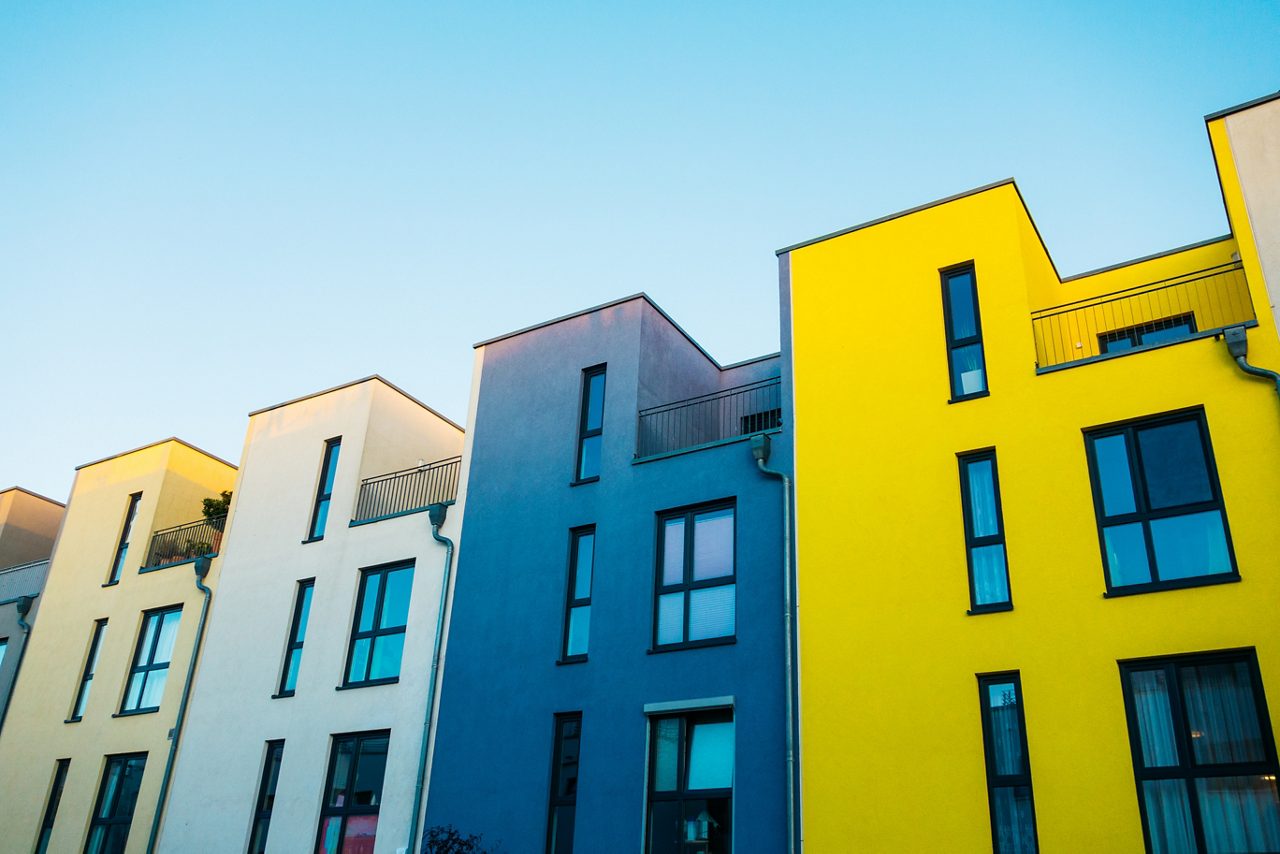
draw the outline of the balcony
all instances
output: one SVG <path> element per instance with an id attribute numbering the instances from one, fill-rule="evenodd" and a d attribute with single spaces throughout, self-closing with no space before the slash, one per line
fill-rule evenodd
<path id="1" fill-rule="evenodd" d="M 455 457 L 412 468 L 364 479 L 361 483 L 355 514 L 349 525 L 354 526 L 423 511 L 432 504 L 452 502 L 456 497 L 460 472 L 461 457 Z"/>
<path id="2" fill-rule="evenodd" d="M 198 520 L 158 531 L 152 534 L 146 559 L 140 571 L 159 569 L 207 556 L 211 557 L 218 555 L 226 521 L 226 515 Z"/>
<path id="3" fill-rule="evenodd" d="M 722 443 L 781 427 L 781 409 L 780 378 L 775 377 L 736 387 L 642 410 L 638 413 L 637 458 L 661 456 Z"/>
<path id="4" fill-rule="evenodd" d="M 1032 313 L 1038 373 L 1218 334 L 1226 327 L 1257 322 L 1242 265 L 1237 261 L 1091 298 L 1079 300 Z"/>

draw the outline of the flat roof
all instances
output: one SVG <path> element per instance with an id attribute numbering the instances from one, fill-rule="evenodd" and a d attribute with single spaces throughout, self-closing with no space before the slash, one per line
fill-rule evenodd
<path id="1" fill-rule="evenodd" d="M 250 418 L 267 412 L 372 381 L 378 381 L 452 426 L 461 432 L 465 432 L 464 428 L 393 383 L 378 374 L 373 374 L 362 378 L 255 410 L 249 413 Z"/>
<path id="2" fill-rule="evenodd" d="M 7 492 L 16 491 L 22 492 L 28 495 L 55 505 L 65 508 L 66 506 L 64 502 L 61 502 L 20 486 L 16 485 L 4 489 L 0 489 L 0 496 Z"/>
<path id="3" fill-rule="evenodd" d="M 115 454 L 74 467 L 75 471 L 155 447 L 170 442 L 175 442 L 210 458 L 226 465 L 233 469 L 237 469 L 238 467 L 220 457 L 177 437 L 172 436 L 133 449 Z"/>
<path id="4" fill-rule="evenodd" d="M 1203 119 L 1207 122 L 1222 118 L 1232 114 L 1246 110 L 1280 98 L 1280 91 L 1267 95 L 1230 107 L 1206 115 Z"/>

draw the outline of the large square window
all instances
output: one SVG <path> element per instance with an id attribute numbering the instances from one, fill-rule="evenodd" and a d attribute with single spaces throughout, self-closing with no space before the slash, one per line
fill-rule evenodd
<path id="1" fill-rule="evenodd" d="M 147 755 L 143 753 L 108 756 L 91 818 L 84 854 L 124 854 L 129 836 L 132 819 L 145 769 Z"/>
<path id="2" fill-rule="evenodd" d="M 674 716 L 655 717 L 650 720 L 650 759 L 649 808 L 646 851 L 650 854 L 729 854 L 732 850 L 732 803 L 735 761 L 735 727 L 731 709 Z"/>
<path id="3" fill-rule="evenodd" d="M 315 854 L 369 854 L 374 850 L 389 743 L 389 731 L 334 736 L 325 788 L 325 792 Z"/>
<path id="4" fill-rule="evenodd" d="M 362 570 L 356 618 L 349 650 L 344 686 L 349 687 L 398 681 L 400 670 L 410 605 L 414 568 L 412 564 L 399 564 Z"/>
<path id="5" fill-rule="evenodd" d="M 722 504 L 660 514 L 658 522 L 658 556 L 654 648 L 720 643 L 736 635 L 735 510 L 733 504 Z"/>
<path id="6" fill-rule="evenodd" d="M 140 632 L 121 710 L 122 714 L 153 712 L 158 711 L 162 700 L 181 616 L 181 606 L 144 612 L 142 628 Z"/>

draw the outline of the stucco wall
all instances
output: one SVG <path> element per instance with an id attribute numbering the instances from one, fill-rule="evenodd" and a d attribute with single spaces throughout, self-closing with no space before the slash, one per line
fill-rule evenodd
<path id="1" fill-rule="evenodd" d="M 30 609 L 24 620 L 33 630 L 50 561 L 44 560 L 0 571 L 0 604 L 0 623 L 0 641 L 7 641 L 4 657 L 0 664 L 0 732 L 7 716 L 7 706 L 28 637 L 19 624 L 17 605 L 13 600 L 22 596 L 33 596 Z"/>
<path id="2" fill-rule="evenodd" d="M 65 509 L 64 505 L 17 488 L 0 492 L 0 569 L 50 558 Z"/>
<path id="3" fill-rule="evenodd" d="M 1228 116 L 1225 120 L 1230 146 L 1242 191 L 1249 224 L 1266 281 L 1270 305 L 1276 321 L 1280 325 L 1280 241 L 1280 98 Z"/>

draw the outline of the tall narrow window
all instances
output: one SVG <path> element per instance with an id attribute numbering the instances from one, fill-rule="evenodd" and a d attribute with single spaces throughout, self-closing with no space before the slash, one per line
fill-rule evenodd
<path id="1" fill-rule="evenodd" d="M 107 625 L 107 619 L 103 618 L 95 621 L 81 679 L 78 686 L 69 721 L 77 721 L 81 720 L 85 712 L 95 674 L 103 636 Z"/>
<path id="2" fill-rule="evenodd" d="M 414 568 L 412 564 L 391 566 L 362 570 L 356 620 L 349 649 L 345 683 L 347 687 L 396 681 L 399 675 L 410 603 Z"/>
<path id="3" fill-rule="evenodd" d="M 145 767 L 147 753 L 106 756 L 106 764 L 97 796 L 84 854 L 121 854 L 125 851 L 134 810 Z"/>
<path id="4" fill-rule="evenodd" d="M 266 753 L 256 803 L 248 854 L 265 854 L 267 839 L 284 747 L 284 740 L 274 740 L 266 742 Z"/>
<path id="5" fill-rule="evenodd" d="M 581 713 L 556 715 L 548 827 L 547 854 L 572 854 L 573 848 L 581 725 Z"/>
<path id="6" fill-rule="evenodd" d="M 112 585 L 119 582 L 128 551 L 131 532 L 142 493 L 138 492 L 131 495 L 130 497 L 107 584 Z"/>
<path id="7" fill-rule="evenodd" d="M 1038 847 L 1020 679 L 1017 672 L 978 676 L 994 854 L 1034 854 Z"/>
<path id="8" fill-rule="evenodd" d="M 1006 610 L 1012 607 L 1006 556 L 1004 532 L 995 451 L 988 450 L 959 455 L 960 477 L 972 613 Z"/>
<path id="9" fill-rule="evenodd" d="M 35 854 L 46 854 L 55 822 L 70 763 L 70 758 L 57 759 L 53 780 L 43 816 L 40 831 L 35 849 Z"/>
<path id="10" fill-rule="evenodd" d="M 1276 780 L 1280 769 L 1256 658 L 1252 650 L 1123 662 L 1121 668 L 1130 739 L 1147 850 L 1156 854 L 1190 852 L 1280 852 L 1280 808 Z"/>
<path id="11" fill-rule="evenodd" d="M 987 395 L 988 388 L 974 269 L 971 265 L 942 272 L 943 297 L 951 391 L 952 402 Z"/>
<path id="12" fill-rule="evenodd" d="M 158 711 L 162 699 L 181 614 L 181 606 L 144 613 L 143 624 L 130 673 L 121 714 Z"/>
<path id="13" fill-rule="evenodd" d="M 325 799 L 321 817 L 315 854 L 365 854 L 374 850 L 389 739 L 389 731 L 334 736 L 325 789 Z"/>
<path id="14" fill-rule="evenodd" d="M 646 851 L 650 854 L 728 854 L 732 849 L 732 793 L 735 759 L 734 721 L 729 710 L 653 719 L 650 724 L 651 753 L 650 758 L 649 809 Z"/>
<path id="15" fill-rule="evenodd" d="M 721 505 L 663 514 L 659 517 L 659 535 L 654 648 L 713 643 L 734 636 L 736 629 L 735 519 L 733 505 Z"/>
<path id="16" fill-rule="evenodd" d="M 284 666 L 277 697 L 294 696 L 309 617 L 309 613 L 314 585 L 314 578 L 298 582 Z"/>
<path id="17" fill-rule="evenodd" d="M 595 530 L 593 526 L 574 530 L 571 535 L 569 578 L 562 653 L 561 660 L 567 662 L 585 660 L 588 652 L 591 609 L 591 597 L 595 544 Z"/>
<path id="18" fill-rule="evenodd" d="M 606 370 L 604 365 L 584 370 L 582 386 L 578 449 L 576 469 L 576 482 L 598 479 L 600 473 Z"/>
<path id="19" fill-rule="evenodd" d="M 8 638 L 0 638 L 0 666 L 2 666 L 7 650 L 8 642 Z"/>
<path id="20" fill-rule="evenodd" d="M 1194 411 L 1090 430 L 1085 435 L 1096 513 L 1109 593 L 1144 592 L 1238 578 L 1219 484 L 1203 411 Z"/>
<path id="21" fill-rule="evenodd" d="M 309 531 L 308 542 L 323 538 L 332 497 L 341 443 L 341 436 L 326 441 L 319 482 Z"/>

